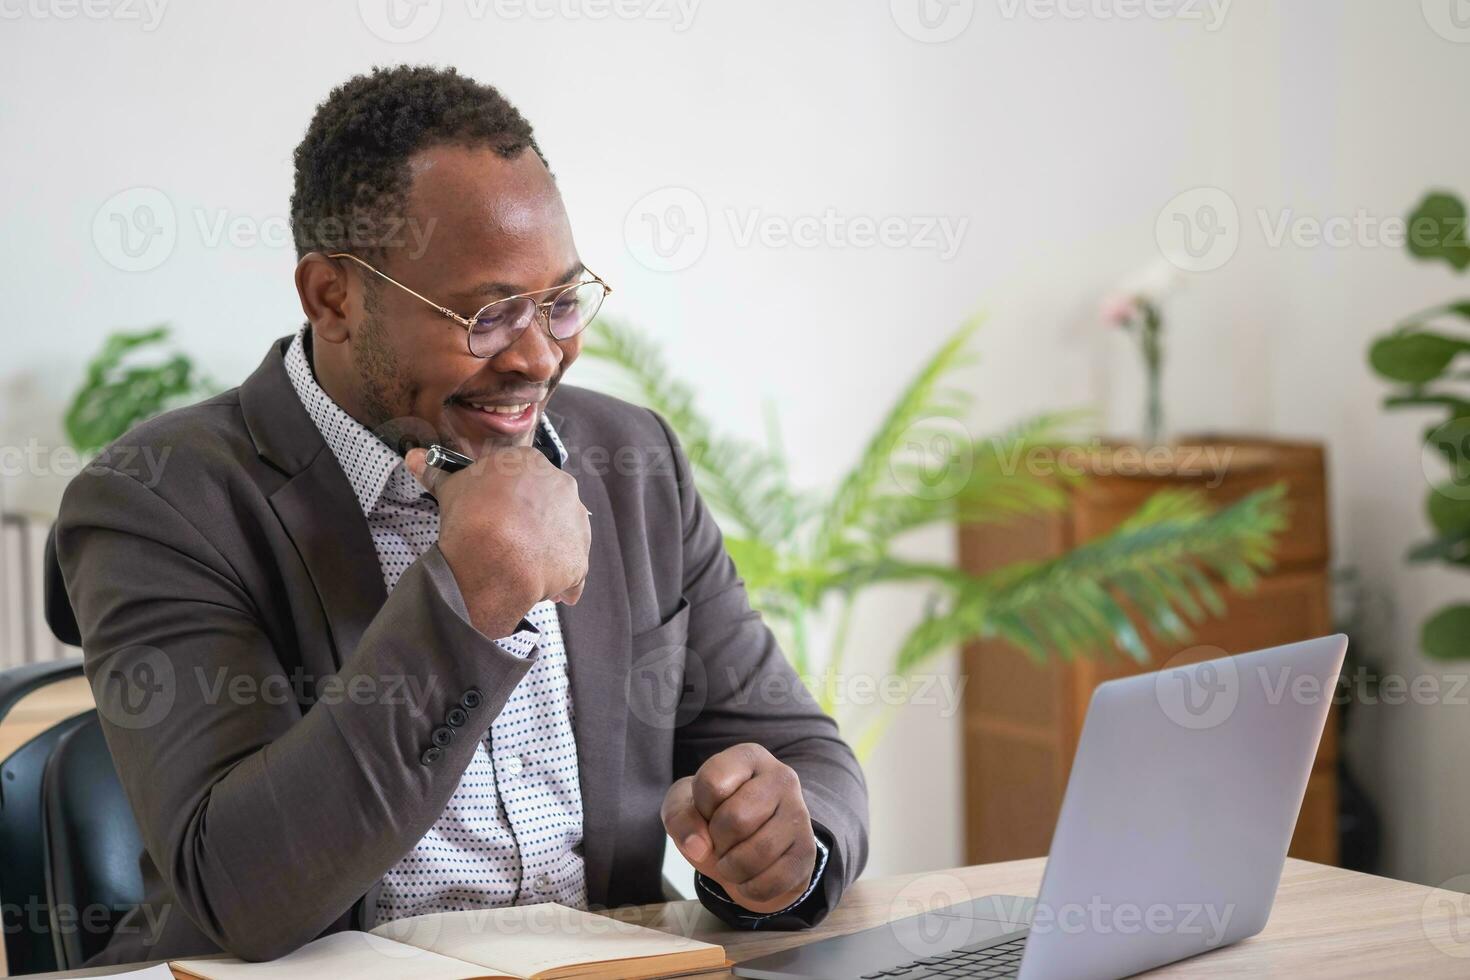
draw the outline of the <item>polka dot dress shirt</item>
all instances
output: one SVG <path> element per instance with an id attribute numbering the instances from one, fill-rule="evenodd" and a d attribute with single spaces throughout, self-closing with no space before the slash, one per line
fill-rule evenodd
<path id="1" fill-rule="evenodd" d="M 534 628 L 496 641 L 506 652 L 535 661 L 487 732 L 482 732 L 473 758 L 445 810 L 421 841 L 384 876 L 377 906 L 379 923 L 416 914 L 552 901 L 584 909 L 587 902 L 582 851 L 583 819 L 566 654 L 555 603 L 543 600 L 524 617 Z M 438 540 L 438 504 L 407 469 L 403 458 L 337 405 L 316 383 L 309 360 L 307 328 L 303 327 L 287 351 L 285 366 L 298 396 L 349 480 L 369 526 L 387 591 L 391 592 L 405 570 Z M 542 415 L 542 433 L 563 464 L 567 454 L 549 421 Z"/>

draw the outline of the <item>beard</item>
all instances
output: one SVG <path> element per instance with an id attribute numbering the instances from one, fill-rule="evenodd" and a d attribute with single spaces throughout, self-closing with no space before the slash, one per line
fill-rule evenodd
<path id="1" fill-rule="evenodd" d="M 378 284 L 369 282 L 364 294 L 364 320 L 352 349 L 353 366 L 360 380 L 361 404 L 366 417 L 363 421 L 374 434 L 401 456 L 414 448 L 426 448 L 436 443 L 477 457 L 485 450 L 493 447 L 490 442 L 474 439 L 452 427 L 452 421 L 441 413 L 437 424 L 414 414 L 412 407 L 419 388 L 406 376 L 390 337 L 390 327 L 379 303 Z M 562 378 L 560 372 L 547 384 L 546 399 L 554 391 Z M 532 444 L 540 427 L 540 417 L 524 444 Z M 453 396 L 444 402 L 444 409 L 453 403 Z"/>
<path id="2" fill-rule="evenodd" d="M 447 434 L 436 431 L 435 426 L 426 419 L 415 416 L 412 411 L 415 387 L 404 375 L 396 351 L 389 340 L 389 327 L 380 304 L 377 284 L 368 279 L 364 291 L 364 320 L 352 349 L 352 363 L 360 381 L 361 403 L 365 416 L 364 425 L 401 456 L 416 447 L 426 447 L 437 442 L 447 445 L 454 444 Z"/>

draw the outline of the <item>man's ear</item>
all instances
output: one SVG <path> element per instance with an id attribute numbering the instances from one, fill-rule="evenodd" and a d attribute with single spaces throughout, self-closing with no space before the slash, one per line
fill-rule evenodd
<path id="1" fill-rule="evenodd" d="M 313 337 L 321 342 L 338 343 L 346 341 L 350 334 L 349 321 L 354 302 L 350 278 L 342 265 L 319 252 L 310 252 L 300 259 L 295 271 L 295 282 L 303 312 L 313 328 Z"/>

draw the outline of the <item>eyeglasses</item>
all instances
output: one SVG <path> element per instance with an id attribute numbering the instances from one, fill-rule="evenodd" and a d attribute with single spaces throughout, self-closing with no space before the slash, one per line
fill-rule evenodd
<path id="1" fill-rule="evenodd" d="M 500 299 L 487 304 L 471 317 L 463 317 L 397 281 L 356 256 L 346 252 L 330 253 L 329 258 L 351 260 L 432 307 L 444 317 L 454 320 L 466 329 L 469 353 L 480 358 L 491 358 L 511 347 L 539 314 L 544 319 L 548 335 L 558 341 L 569 340 L 583 331 L 599 310 L 611 287 L 589 270 L 584 270 L 592 279 L 550 287 Z M 534 298 L 547 293 L 553 294 L 544 301 Z"/>

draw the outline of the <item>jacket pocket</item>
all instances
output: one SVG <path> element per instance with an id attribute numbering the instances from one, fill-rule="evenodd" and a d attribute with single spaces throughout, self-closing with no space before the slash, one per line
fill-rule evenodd
<path id="1" fill-rule="evenodd" d="M 705 668 L 697 653 L 688 646 L 689 602 L 681 596 L 675 612 L 659 626 L 634 636 L 632 640 L 632 663 L 629 677 L 628 704 L 631 720 L 657 731 L 672 731 L 688 723 L 703 709 L 707 692 Z"/>
<path id="2" fill-rule="evenodd" d="M 632 639 L 632 650 L 635 661 L 645 652 L 663 645 L 673 644 L 682 645 L 686 642 L 690 605 L 686 598 L 681 595 L 675 610 L 663 623 L 651 629 L 635 635 Z"/>

